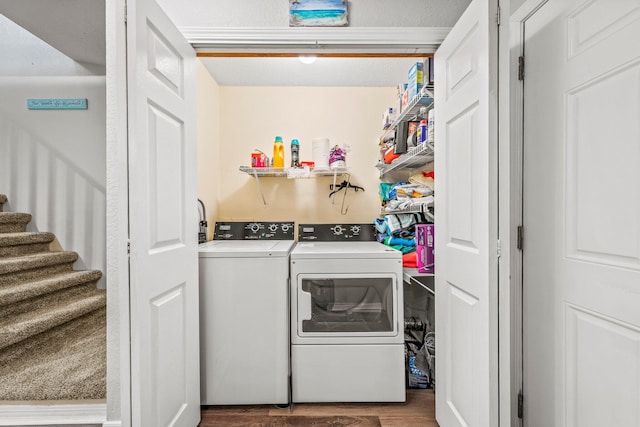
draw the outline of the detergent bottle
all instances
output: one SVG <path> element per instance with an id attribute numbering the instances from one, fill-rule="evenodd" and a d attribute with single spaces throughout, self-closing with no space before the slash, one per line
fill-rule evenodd
<path id="1" fill-rule="evenodd" d="M 299 161 L 299 142 L 296 138 L 291 141 L 291 167 L 298 167 L 300 166 Z"/>
<path id="2" fill-rule="evenodd" d="M 273 154 L 273 168 L 284 168 L 284 146 L 283 141 L 281 136 L 276 136 L 275 138 Z"/>

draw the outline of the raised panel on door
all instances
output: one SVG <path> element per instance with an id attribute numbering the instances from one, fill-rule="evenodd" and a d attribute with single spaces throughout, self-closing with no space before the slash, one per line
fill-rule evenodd
<path id="1" fill-rule="evenodd" d="M 143 0 L 129 5 L 127 33 L 128 51 L 129 118 L 130 231 L 131 247 L 131 326 L 132 424 L 142 426 L 195 426 L 199 420 L 199 350 L 197 224 L 195 113 L 195 53 L 154 0 Z"/>
<path id="2" fill-rule="evenodd" d="M 526 77 L 524 83 L 524 210 L 525 243 L 523 255 L 524 315 L 524 365 L 525 425 L 614 426 L 640 425 L 640 390 L 638 333 L 640 329 L 640 230 L 640 100 L 640 44 L 629 41 L 640 38 L 640 1 L 573 0 L 564 2 L 548 2 L 527 20 L 525 27 Z"/>
<path id="3" fill-rule="evenodd" d="M 436 344 L 438 350 L 438 366 L 436 370 L 436 417 L 441 426 L 488 426 L 497 420 L 497 389 L 491 385 L 497 383 L 497 324 L 493 312 L 498 312 L 493 296 L 497 291 L 497 277 L 491 271 L 497 271 L 497 257 L 490 251 L 497 240 L 496 216 L 497 178 L 495 168 L 497 137 L 495 130 L 496 111 L 493 91 L 497 82 L 495 73 L 497 32 L 495 21 L 496 2 L 473 0 L 435 54 L 435 110 L 436 118 L 435 141 L 435 189 L 438 199 L 436 211 L 436 250 L 438 267 L 436 277 Z"/>

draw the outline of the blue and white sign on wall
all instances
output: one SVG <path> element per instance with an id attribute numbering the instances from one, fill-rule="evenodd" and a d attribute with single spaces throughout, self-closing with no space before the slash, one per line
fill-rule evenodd
<path id="1" fill-rule="evenodd" d="M 49 99 L 27 99 L 27 106 L 29 110 L 83 110 L 87 109 L 87 98 L 54 99 L 47 98 Z"/>

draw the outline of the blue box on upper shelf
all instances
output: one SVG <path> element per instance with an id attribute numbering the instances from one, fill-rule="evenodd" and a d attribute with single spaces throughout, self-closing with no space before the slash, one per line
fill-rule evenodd
<path id="1" fill-rule="evenodd" d="M 409 103 L 416 96 L 419 94 L 423 86 L 424 80 L 424 64 L 421 62 L 416 62 L 410 67 L 408 74 L 408 95 Z"/>

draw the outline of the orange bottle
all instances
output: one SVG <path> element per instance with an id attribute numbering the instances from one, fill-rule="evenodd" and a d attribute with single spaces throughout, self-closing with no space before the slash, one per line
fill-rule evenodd
<path id="1" fill-rule="evenodd" d="M 284 155 L 285 157 L 284 150 L 285 152 L 283 141 L 281 136 L 276 136 L 275 138 L 273 154 L 273 168 L 284 168 Z"/>

